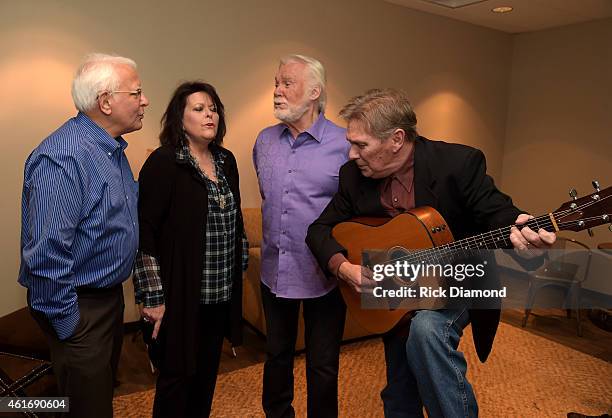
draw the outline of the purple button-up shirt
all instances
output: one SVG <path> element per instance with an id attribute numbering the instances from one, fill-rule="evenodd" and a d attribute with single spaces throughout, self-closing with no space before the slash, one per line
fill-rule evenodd
<path id="1" fill-rule="evenodd" d="M 329 121 L 321 113 L 313 125 L 294 140 L 286 124 L 280 124 L 266 128 L 258 135 L 253 152 L 254 165 L 257 173 L 262 200 L 263 232 L 261 271 L 261 280 L 277 296 L 294 299 L 311 298 L 324 295 L 337 286 L 336 279 L 325 276 L 305 243 L 307 228 L 318 217 L 338 188 L 339 169 L 348 159 L 349 144 L 346 140 L 346 130 Z"/>

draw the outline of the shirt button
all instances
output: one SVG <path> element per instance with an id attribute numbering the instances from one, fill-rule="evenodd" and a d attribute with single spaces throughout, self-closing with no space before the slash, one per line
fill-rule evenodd
<path id="1" fill-rule="evenodd" d="M 284 209 L 283 214 L 287 214 L 287 210 L 285 210 Z"/>
<path id="2" fill-rule="evenodd" d="M 108 156 L 111 156 L 113 154 L 110 152 L 108 152 Z"/>
<path id="3" fill-rule="evenodd" d="M 291 168 L 289 171 L 288 169 L 288 173 L 292 173 L 292 172 Z"/>
<path id="4" fill-rule="evenodd" d="M 398 200 L 398 198 L 396 197 L 392 199 L 394 200 L 392 201 L 397 202 Z"/>
<path id="5" fill-rule="evenodd" d="M 285 194 L 288 194 L 290 192 L 287 190 L 286 189 Z"/>

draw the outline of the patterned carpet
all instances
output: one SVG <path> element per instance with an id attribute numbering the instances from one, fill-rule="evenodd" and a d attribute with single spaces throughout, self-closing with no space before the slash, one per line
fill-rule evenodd
<path id="1" fill-rule="evenodd" d="M 565 417 L 568 411 L 577 411 L 589 415 L 612 413 L 612 364 L 606 362 L 502 323 L 498 332 L 493 352 L 485 365 L 478 362 L 472 343 L 471 328 L 466 329 L 461 345 L 470 366 L 468 376 L 475 389 L 482 417 Z M 382 404 L 379 394 L 385 383 L 384 354 L 381 339 L 373 339 L 343 346 L 340 363 L 339 404 L 341 417 L 382 417 Z M 219 376 L 212 413 L 212 417 L 263 417 L 260 405 L 262 364 L 258 364 Z M 116 417 L 148 417 L 151 412 L 154 391 L 146 391 L 116 398 L 114 404 Z M 301 355 L 296 361 L 296 393 L 294 405 L 298 417 L 306 417 L 305 376 L 304 359 Z"/>

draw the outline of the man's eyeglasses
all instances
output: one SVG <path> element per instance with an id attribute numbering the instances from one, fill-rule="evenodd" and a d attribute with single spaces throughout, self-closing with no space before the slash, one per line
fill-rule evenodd
<path id="1" fill-rule="evenodd" d="M 116 90 L 103 92 L 111 95 L 117 93 L 126 93 L 130 94 L 130 96 L 140 99 L 142 95 L 142 90 L 143 89 L 139 88 L 135 90 Z"/>
<path id="2" fill-rule="evenodd" d="M 142 95 L 142 89 L 140 88 L 137 89 L 132 91 L 120 90 L 115 90 L 110 92 L 110 94 L 119 93 L 129 93 L 130 95 L 139 99 Z"/>

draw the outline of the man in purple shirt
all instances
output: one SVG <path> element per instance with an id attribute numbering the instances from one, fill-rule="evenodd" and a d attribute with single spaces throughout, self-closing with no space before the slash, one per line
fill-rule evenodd
<path id="1" fill-rule="evenodd" d="M 267 357 L 264 368 L 262 405 L 267 417 L 293 417 L 293 362 L 297 333 L 299 309 L 302 302 L 305 328 L 307 374 L 308 416 L 337 417 L 337 387 L 340 343 L 343 333 L 346 308 L 339 292 L 335 278 L 326 277 L 305 243 L 307 228 L 319 215 L 337 190 L 339 169 L 347 160 L 349 145 L 346 139 L 346 130 L 336 125 L 324 117 L 326 99 L 325 82 L 325 70 L 320 62 L 312 58 L 299 55 L 291 55 L 281 59 L 275 79 L 274 102 L 274 115 L 281 123 L 264 129 L 257 137 L 253 154 L 262 199 L 263 233 L 261 275 L 261 290 L 267 330 Z"/>

